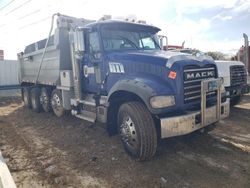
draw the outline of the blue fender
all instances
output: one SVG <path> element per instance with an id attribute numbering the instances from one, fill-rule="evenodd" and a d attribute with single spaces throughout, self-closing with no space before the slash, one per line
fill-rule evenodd
<path id="1" fill-rule="evenodd" d="M 149 77 L 145 78 L 141 77 L 140 78 L 136 77 L 125 78 L 118 81 L 117 81 L 109 91 L 108 97 L 108 101 L 110 101 L 111 96 L 115 93 L 119 91 L 124 91 L 132 93 L 138 96 L 144 103 L 152 114 L 158 114 L 163 109 L 155 109 L 151 107 L 150 103 L 150 99 L 152 96 L 169 95 L 173 95 L 174 93 L 173 89 L 171 87 L 167 82 L 160 79 L 156 77 L 152 76 L 156 79 L 153 79 Z"/>

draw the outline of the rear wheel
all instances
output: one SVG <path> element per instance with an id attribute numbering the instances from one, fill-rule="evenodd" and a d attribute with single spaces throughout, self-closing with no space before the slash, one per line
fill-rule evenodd
<path id="1" fill-rule="evenodd" d="M 31 109 L 32 105 L 31 107 L 31 97 L 30 88 L 26 87 L 25 86 L 22 90 L 24 104 L 25 106 L 26 107 L 30 109 Z"/>
<path id="2" fill-rule="evenodd" d="M 156 151 L 157 145 L 157 137 L 155 125 L 153 119 L 151 115 L 147 109 L 142 103 L 138 102 L 129 102 L 121 105 L 118 114 L 118 124 L 122 142 L 127 153 L 137 160 L 139 161 L 143 161 L 151 159 L 154 155 Z"/>
<path id="3" fill-rule="evenodd" d="M 51 106 L 51 102 L 50 98 L 51 94 L 51 90 L 48 88 L 44 87 L 41 89 L 40 102 L 44 111 L 46 112 L 50 112 L 52 108 Z"/>
<path id="4" fill-rule="evenodd" d="M 41 89 L 37 87 L 34 87 L 31 91 L 31 103 L 33 111 L 37 112 L 37 113 L 41 112 L 42 108 L 40 101 L 40 99 Z"/>
<path id="5" fill-rule="evenodd" d="M 64 115 L 65 113 L 65 109 L 63 108 L 62 95 L 60 90 L 56 89 L 54 89 L 51 95 L 51 104 L 54 114 L 58 117 L 60 117 Z"/>

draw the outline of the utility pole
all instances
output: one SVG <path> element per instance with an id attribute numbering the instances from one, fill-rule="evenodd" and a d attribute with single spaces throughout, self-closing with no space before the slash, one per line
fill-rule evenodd
<path id="1" fill-rule="evenodd" d="M 248 36 L 244 33 L 243 32 L 244 44 L 245 47 L 244 52 L 244 62 L 246 66 L 246 70 L 249 71 L 249 66 L 248 68 L 249 64 L 249 45 Z"/>

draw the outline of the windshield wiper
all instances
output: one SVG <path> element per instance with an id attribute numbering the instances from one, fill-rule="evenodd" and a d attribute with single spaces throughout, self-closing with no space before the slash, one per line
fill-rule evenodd
<path id="1" fill-rule="evenodd" d="M 117 36 L 120 37 L 122 39 L 126 40 L 130 45 L 131 43 L 131 46 L 138 50 L 139 50 L 139 46 L 138 48 L 137 46 L 134 42 L 129 39 L 122 36 Z"/>

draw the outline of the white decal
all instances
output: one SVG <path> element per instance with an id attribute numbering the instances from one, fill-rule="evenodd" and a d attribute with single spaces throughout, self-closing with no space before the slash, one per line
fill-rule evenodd
<path id="1" fill-rule="evenodd" d="M 86 64 L 83 69 L 84 73 L 84 76 L 87 77 L 88 77 L 89 74 L 94 74 L 94 67 L 88 67 Z"/>
<path id="2" fill-rule="evenodd" d="M 125 72 L 123 64 L 115 62 L 109 62 L 109 67 L 110 73 L 124 73 Z"/>

